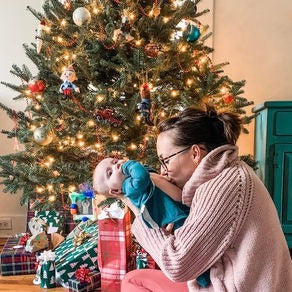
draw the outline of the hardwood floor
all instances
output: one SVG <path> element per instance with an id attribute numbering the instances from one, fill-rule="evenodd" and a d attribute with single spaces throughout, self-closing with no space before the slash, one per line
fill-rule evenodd
<path id="1" fill-rule="evenodd" d="M 40 292 L 38 291 L 63 292 L 67 291 L 69 290 L 62 287 L 60 287 L 49 289 L 45 289 L 33 284 L 32 281 L 34 279 L 34 275 L 20 275 L 16 276 L 0 276 L 0 291 L 27 292 Z"/>

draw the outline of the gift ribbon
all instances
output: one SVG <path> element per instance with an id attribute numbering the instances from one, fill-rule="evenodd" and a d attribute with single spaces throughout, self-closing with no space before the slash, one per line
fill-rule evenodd
<path id="1" fill-rule="evenodd" d="M 30 237 L 29 235 L 25 235 L 21 237 L 20 240 L 19 244 L 25 246 L 26 244 L 26 243 Z"/>
<path id="2" fill-rule="evenodd" d="M 49 251 L 45 251 L 40 254 L 39 259 L 45 263 L 50 261 L 54 261 L 56 257 L 56 255 L 54 251 L 53 253 L 50 249 Z"/>
<path id="3" fill-rule="evenodd" d="M 75 248 L 83 244 L 87 239 L 91 237 L 91 235 L 87 233 L 83 230 L 81 232 L 76 235 L 75 236 L 73 240 L 73 243 Z"/>
<path id="4" fill-rule="evenodd" d="M 87 284 L 91 283 L 91 280 L 89 276 L 90 270 L 87 268 L 79 268 L 79 269 L 75 271 L 75 276 L 78 281 L 82 283 L 89 283 Z"/>

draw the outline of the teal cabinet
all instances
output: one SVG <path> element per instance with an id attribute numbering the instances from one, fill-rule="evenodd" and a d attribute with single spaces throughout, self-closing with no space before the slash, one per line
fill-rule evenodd
<path id="1" fill-rule="evenodd" d="M 254 108 L 253 111 L 256 115 L 255 120 L 255 159 L 258 163 L 258 168 L 256 172 L 267 188 L 271 195 L 277 209 L 280 221 L 287 241 L 290 248 L 292 248 L 292 102 L 288 101 L 273 101 L 266 102 Z"/>

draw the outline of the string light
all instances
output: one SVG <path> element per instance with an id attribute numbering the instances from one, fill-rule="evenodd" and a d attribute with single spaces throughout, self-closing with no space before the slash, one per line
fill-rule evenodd
<path id="1" fill-rule="evenodd" d="M 136 17 L 137 16 L 133 13 L 130 13 L 129 18 L 129 19 L 133 21 Z"/>
<path id="2" fill-rule="evenodd" d="M 83 147 L 85 144 L 86 143 L 82 140 L 80 141 L 78 141 L 78 145 L 79 147 Z"/>
<path id="3" fill-rule="evenodd" d="M 171 92 L 171 96 L 174 97 L 178 96 L 179 92 L 178 90 L 172 90 Z"/>
<path id="4" fill-rule="evenodd" d="M 47 33 L 50 33 L 51 29 L 51 27 L 47 25 L 46 26 L 45 24 L 44 29 Z"/>
<path id="5" fill-rule="evenodd" d="M 34 107 L 36 110 L 40 110 L 41 108 L 40 103 L 39 105 L 38 103 L 34 105 Z"/>
<path id="6" fill-rule="evenodd" d="M 91 120 L 88 121 L 87 124 L 89 127 L 94 127 L 95 125 L 95 121 L 91 119 Z"/>
<path id="7" fill-rule="evenodd" d="M 112 138 L 114 142 L 117 142 L 119 140 L 119 136 L 116 134 L 112 134 Z"/>
<path id="8" fill-rule="evenodd" d="M 50 202 L 54 202 L 56 200 L 56 196 L 54 195 L 50 195 L 48 198 L 48 199 Z"/>
<path id="9" fill-rule="evenodd" d="M 167 114 L 163 111 L 162 112 L 161 110 L 160 115 L 163 119 L 166 115 Z"/>
<path id="10" fill-rule="evenodd" d="M 81 139 L 85 136 L 81 133 L 79 133 L 76 135 L 77 139 Z"/>
<path id="11" fill-rule="evenodd" d="M 47 186 L 47 190 L 51 192 L 53 189 L 53 185 L 52 184 L 48 184 Z"/>
<path id="12" fill-rule="evenodd" d="M 59 36 L 58 35 L 57 40 L 60 44 L 61 43 L 63 42 L 63 38 Z"/>
<path id="13" fill-rule="evenodd" d="M 54 177 L 56 177 L 60 176 L 60 173 L 56 170 L 55 169 L 52 173 Z"/>
<path id="14" fill-rule="evenodd" d="M 77 55 L 76 54 L 72 54 L 72 58 L 75 59 L 76 59 Z"/>
<path id="15" fill-rule="evenodd" d="M 220 88 L 220 92 L 223 94 L 226 94 L 228 92 L 228 88 L 224 86 Z"/>
<path id="16" fill-rule="evenodd" d="M 138 41 L 135 41 L 136 46 L 139 46 L 137 47 L 141 46 L 142 42 L 141 40 L 136 40 Z"/>
<path id="17" fill-rule="evenodd" d="M 36 188 L 36 192 L 39 193 L 43 193 L 45 190 L 45 188 L 41 186 L 37 186 Z"/>
<path id="18" fill-rule="evenodd" d="M 137 149 L 137 145 L 133 143 L 130 144 L 130 149 L 132 150 L 136 150 Z"/>
<path id="19" fill-rule="evenodd" d="M 163 17 L 163 22 L 166 24 L 170 19 L 170 17 Z"/>
<path id="20" fill-rule="evenodd" d="M 104 100 L 104 96 L 100 95 L 97 95 L 96 98 L 97 102 L 102 102 Z"/>
<path id="21" fill-rule="evenodd" d="M 96 143 L 94 146 L 98 149 L 100 149 L 102 147 L 101 143 Z"/>
<path id="22" fill-rule="evenodd" d="M 67 23 L 65 19 L 62 19 L 60 23 L 62 27 L 63 26 L 66 26 Z"/>
<path id="23" fill-rule="evenodd" d="M 186 84 L 189 86 L 191 86 L 193 82 L 193 79 L 189 79 L 191 78 L 187 79 Z"/>
<path id="24" fill-rule="evenodd" d="M 137 121 L 140 121 L 142 119 L 141 115 L 137 115 L 136 118 Z"/>
<path id="25" fill-rule="evenodd" d="M 76 186 L 74 185 L 69 185 L 68 187 L 68 191 L 71 193 L 76 191 Z"/>

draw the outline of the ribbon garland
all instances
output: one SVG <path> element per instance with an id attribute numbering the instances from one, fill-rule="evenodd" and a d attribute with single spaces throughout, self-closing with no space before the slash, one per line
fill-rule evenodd
<path id="1" fill-rule="evenodd" d="M 75 271 L 75 276 L 77 280 L 81 283 L 89 283 L 87 284 L 91 283 L 91 279 L 89 275 L 90 274 L 90 270 L 87 268 L 80 268 Z"/>

